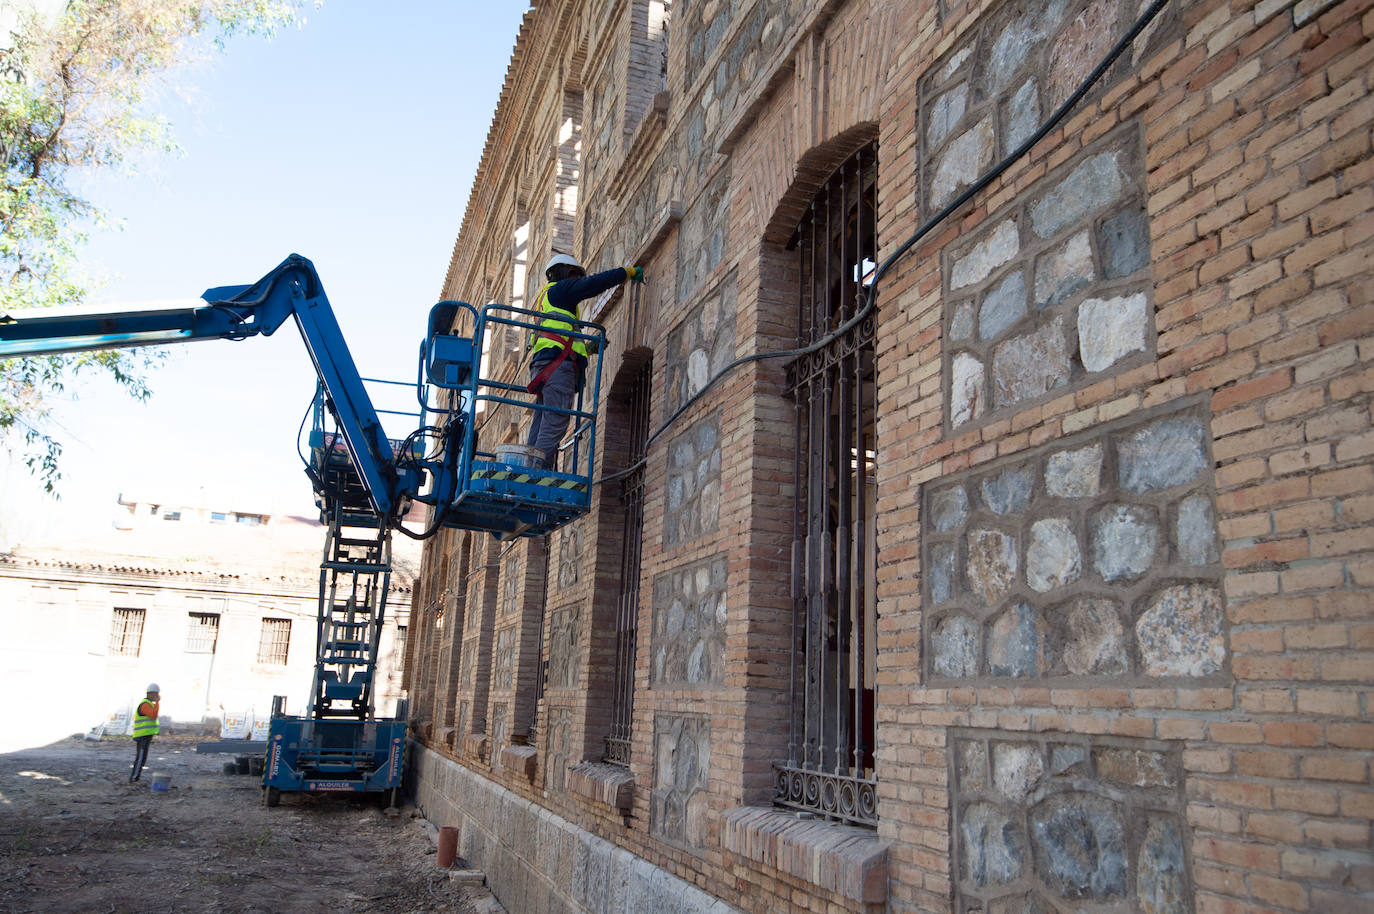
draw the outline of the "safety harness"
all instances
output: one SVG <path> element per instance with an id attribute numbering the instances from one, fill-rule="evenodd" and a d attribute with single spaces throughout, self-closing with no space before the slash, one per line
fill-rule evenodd
<path id="1" fill-rule="evenodd" d="M 529 393 L 538 395 L 556 370 L 568 357 L 572 352 L 572 337 L 553 333 L 540 329 L 535 335 L 536 337 L 551 340 L 557 343 L 561 342 L 561 350 L 529 383 L 526 389 Z"/>

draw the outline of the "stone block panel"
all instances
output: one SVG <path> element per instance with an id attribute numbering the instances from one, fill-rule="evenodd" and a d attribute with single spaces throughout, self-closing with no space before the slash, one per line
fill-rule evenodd
<path id="1" fill-rule="evenodd" d="M 509 626 L 497 631 L 495 641 L 493 679 L 493 687 L 497 689 L 506 690 L 513 688 L 514 676 L 514 660 L 516 636 L 515 626 Z"/>
<path id="2" fill-rule="evenodd" d="M 723 684 L 725 629 L 727 617 L 727 556 L 722 552 L 711 558 L 656 575 L 653 587 L 653 631 L 651 681 L 655 687 L 714 687 Z"/>
<path id="3" fill-rule="evenodd" d="M 545 782 L 545 790 L 550 793 L 560 793 L 566 786 L 569 767 L 580 759 L 575 757 L 573 746 L 573 710 L 565 707 L 551 707 L 547 713 L 547 720 L 545 740 L 547 747 Z"/>
<path id="4" fill-rule="evenodd" d="M 1144 171 L 1137 128 L 1130 126 L 1115 132 L 990 218 L 985 226 L 944 251 L 947 402 L 946 415 L 951 429 L 986 419 L 1136 365 L 1154 354 L 1155 337 L 1148 227 L 1143 203 Z"/>
<path id="5" fill-rule="evenodd" d="M 565 526 L 561 532 L 558 563 L 557 580 L 559 589 L 567 590 L 577 586 L 580 580 L 583 562 L 584 529 L 585 523 L 574 522 Z"/>
<path id="6" fill-rule="evenodd" d="M 1153 354 L 1155 345 L 1149 225 L 1144 202 L 1144 166 L 1137 126 L 1128 125 L 1099 140 L 985 220 L 982 227 L 944 252 L 946 418 L 951 429 L 990 418 L 1140 363 Z M 1122 33 L 1138 10 L 1119 0 L 1012 0 L 977 23 L 921 80 L 918 119 L 923 210 L 938 210 L 1031 135 L 1104 54 L 1113 36 Z M 1144 42 L 1163 40 L 1155 31 Z"/>
<path id="7" fill-rule="evenodd" d="M 727 122 L 740 104 L 748 100 L 747 92 L 764 71 L 775 66 L 790 24 L 800 19 L 807 5 L 806 0 L 761 0 L 751 4 L 693 3 L 673 10 L 673 41 L 684 41 L 684 81 L 689 93 L 700 92 L 690 107 L 698 113 L 696 125 L 689 132 L 689 162 L 699 169 L 711 161 L 715 136 L 721 125 Z"/>
<path id="8" fill-rule="evenodd" d="M 670 414 L 706 386 L 706 382 L 734 358 L 737 297 L 736 277 L 733 272 L 669 333 L 666 362 L 666 410 Z"/>
<path id="9" fill-rule="evenodd" d="M 932 212 L 950 201 L 996 161 L 1013 151 L 1071 94 L 1138 14 L 1138 6 L 1121 0 L 1010 0 L 980 18 L 920 81 L 918 119 L 923 209 Z M 1136 45 L 1135 58 L 1161 45 L 1174 30 L 1172 13 L 1167 15 Z M 1098 82 L 1099 90 L 1116 82 L 1130 68 L 1123 59 Z"/>
<path id="10" fill-rule="evenodd" d="M 730 169 L 726 167 L 713 177 L 683 217 L 678 235 L 677 276 L 676 288 L 678 303 L 685 303 L 701 289 L 701 285 L 725 258 L 730 222 Z"/>
<path id="11" fill-rule="evenodd" d="M 502 702 L 494 705 L 491 712 L 490 743 L 491 758 L 494 764 L 499 760 L 499 753 L 511 743 L 510 736 L 509 722 L 510 716 L 508 703 Z"/>
<path id="12" fill-rule="evenodd" d="M 466 640 L 461 647 L 460 676 L 460 682 L 466 689 L 474 686 L 474 678 L 476 651 L 478 642 L 475 638 Z"/>
<path id="13" fill-rule="evenodd" d="M 668 451 L 663 541 L 664 546 L 682 545 L 718 529 L 721 494 L 721 460 L 720 415 L 719 410 L 699 421 L 671 440 Z"/>
<path id="14" fill-rule="evenodd" d="M 923 513 L 924 593 L 929 622 L 924 631 L 928 669 L 934 680 L 1058 679 L 1067 685 L 1093 686 L 1106 680 L 1145 683 L 1166 679 L 1225 681 L 1229 678 L 1228 639 L 1207 417 L 1202 407 L 1111 425 L 1022 454 L 1010 461 L 944 479 L 926 488 Z"/>
<path id="15" fill-rule="evenodd" d="M 500 611 L 502 615 L 510 616 L 519 612 L 522 580 L 520 572 L 522 566 L 518 551 L 512 551 L 503 563 L 501 579 L 501 596 Z"/>
<path id="16" fill-rule="evenodd" d="M 1166 742 L 1057 734 L 1033 735 L 997 731 L 957 730 L 952 734 L 950 759 L 954 822 L 953 851 L 959 911 L 1072 914 L 1105 910 L 1178 914 L 1193 910 L 1181 746 Z"/>
<path id="17" fill-rule="evenodd" d="M 580 605 L 570 604 L 556 609 L 551 613 L 550 622 L 549 653 L 547 683 L 549 689 L 568 689 L 578 686 L 578 661 L 581 645 Z"/>
<path id="18" fill-rule="evenodd" d="M 654 739 L 653 784 L 650 807 L 650 833 L 655 837 L 695 852 L 705 851 L 708 835 L 709 778 L 711 761 L 710 719 L 695 715 L 658 714 L 655 718 Z"/>

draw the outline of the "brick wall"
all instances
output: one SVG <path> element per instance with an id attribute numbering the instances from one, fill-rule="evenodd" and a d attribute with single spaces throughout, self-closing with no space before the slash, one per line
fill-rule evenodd
<path id="1" fill-rule="evenodd" d="M 1374 217 L 1370 3 L 1172 1 L 1064 122 L 883 274 L 875 319 L 878 594 L 876 829 L 802 820 L 771 808 L 775 764 L 788 754 L 794 415 L 780 359 L 749 362 L 726 375 L 655 439 L 648 453 L 630 766 L 601 764 L 614 694 L 614 625 L 625 531 L 618 497 L 599 486 L 591 514 L 536 544 L 449 546 L 448 572 L 431 551 L 412 619 L 410 689 L 417 705 L 455 714 L 451 743 L 421 725 L 417 737 L 466 784 L 504 791 L 575 833 L 625 851 L 612 866 L 659 867 L 739 910 L 776 911 L 1355 911 L 1373 906 L 1370 687 L 1374 665 L 1374 433 L 1371 429 Z M 884 3 L 765 0 L 718 6 L 636 1 L 616 6 L 564 4 L 527 14 L 448 271 L 445 295 L 470 300 L 513 284 L 510 241 L 528 220 L 529 285 L 552 250 L 574 251 L 594 271 L 634 260 L 649 268 L 649 287 L 605 302 L 602 472 L 624 469 L 623 385 L 653 356 L 653 430 L 732 358 L 795 346 L 798 278 L 791 238 L 818 187 L 859 148 L 878 143 L 878 251 L 882 258 L 1046 118 L 1140 12 L 1121 0 Z M 533 850 L 492 883 L 499 897 L 548 883 Z M 449 768 L 426 761 L 420 792 L 438 813 L 452 805 Z M 445 587 L 464 595 L 461 636 L 434 627 Z M 537 754 L 502 757 L 527 721 Z M 516 349 L 492 355 L 505 377 L 523 372 Z"/>

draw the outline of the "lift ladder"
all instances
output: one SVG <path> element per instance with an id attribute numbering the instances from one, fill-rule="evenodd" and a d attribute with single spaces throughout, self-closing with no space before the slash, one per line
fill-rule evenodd
<path id="1" fill-rule="evenodd" d="M 391 566 L 390 530 L 382 523 L 370 528 L 355 525 L 359 515 L 337 504 L 330 506 L 325 551 L 320 571 L 320 596 L 317 618 L 317 653 L 310 714 L 315 719 L 346 718 L 365 720 L 371 717 L 373 685 Z"/>

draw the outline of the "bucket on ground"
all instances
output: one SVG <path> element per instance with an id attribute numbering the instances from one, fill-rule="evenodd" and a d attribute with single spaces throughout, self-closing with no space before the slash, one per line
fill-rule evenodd
<path id="1" fill-rule="evenodd" d="M 501 444 L 496 446 L 495 453 L 498 462 L 511 466 L 536 466 L 543 458 L 543 452 L 537 448 L 521 444 Z"/>
<path id="2" fill-rule="evenodd" d="M 157 792 L 165 792 L 169 790 L 171 777 L 169 774 L 159 773 L 154 773 L 152 778 L 151 789 Z"/>

